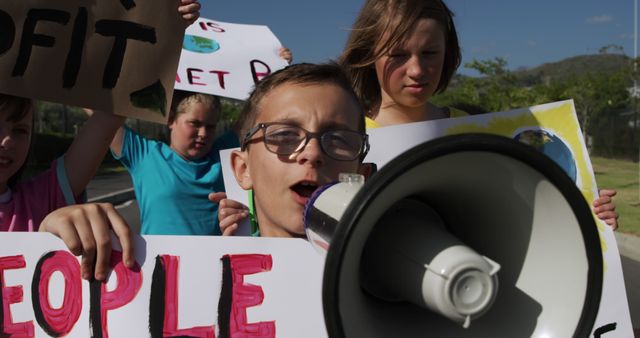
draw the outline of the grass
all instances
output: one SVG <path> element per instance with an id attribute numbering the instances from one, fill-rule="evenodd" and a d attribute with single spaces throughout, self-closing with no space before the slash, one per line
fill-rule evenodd
<path id="1" fill-rule="evenodd" d="M 640 235 L 640 164 L 629 161 L 602 158 L 598 157 L 591 157 L 597 183 L 599 188 L 611 188 L 617 190 L 617 194 L 614 199 L 617 211 L 619 215 L 619 229 L 618 231 Z"/>

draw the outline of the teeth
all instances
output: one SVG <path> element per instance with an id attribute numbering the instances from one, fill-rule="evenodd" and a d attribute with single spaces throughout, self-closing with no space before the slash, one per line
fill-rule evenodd
<path id="1" fill-rule="evenodd" d="M 6 159 L 0 159 L 0 164 L 6 164 L 10 163 L 10 160 Z"/>

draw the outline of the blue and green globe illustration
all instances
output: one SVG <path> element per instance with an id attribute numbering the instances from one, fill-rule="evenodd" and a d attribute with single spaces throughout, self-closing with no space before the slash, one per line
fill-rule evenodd
<path id="1" fill-rule="evenodd" d="M 521 142 L 529 145 L 537 149 L 555 161 L 568 175 L 575 183 L 576 181 L 577 171 L 574 158 L 572 153 L 568 146 L 557 136 L 545 130 L 539 129 L 541 130 L 529 130 L 523 131 L 515 135 L 514 139 Z"/>
<path id="2" fill-rule="evenodd" d="M 220 49 L 220 46 L 218 42 L 212 39 L 191 35 L 185 35 L 183 42 L 183 49 L 193 52 L 205 54 L 213 53 Z"/>

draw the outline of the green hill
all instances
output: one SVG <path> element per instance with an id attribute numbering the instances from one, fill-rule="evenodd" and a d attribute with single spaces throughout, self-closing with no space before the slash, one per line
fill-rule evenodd
<path id="1" fill-rule="evenodd" d="M 627 69 L 631 66 L 631 58 L 624 55 L 616 54 L 606 54 L 602 54 L 584 55 L 572 57 L 555 62 L 546 63 L 532 68 L 524 69 L 519 69 L 511 71 L 516 80 L 516 85 L 526 87 L 534 85 L 559 81 L 563 81 L 579 75 L 583 75 L 587 73 L 611 73 Z M 463 79 L 468 76 L 462 75 L 456 75 L 451 83 L 453 88 Z"/>
<path id="2" fill-rule="evenodd" d="M 615 54 L 596 54 L 592 55 L 584 55 L 572 57 L 557 62 L 547 63 L 541 65 L 530 69 L 518 70 L 513 72 L 522 83 L 528 85 L 550 81 L 564 80 L 572 77 L 576 75 L 580 75 L 591 72 L 594 73 L 610 73 L 619 71 L 631 66 L 631 59 L 625 55 Z"/>

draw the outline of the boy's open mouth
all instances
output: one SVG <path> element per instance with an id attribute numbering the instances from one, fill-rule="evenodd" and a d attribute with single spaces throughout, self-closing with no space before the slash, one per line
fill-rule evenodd
<path id="1" fill-rule="evenodd" d="M 305 198 L 309 198 L 318 187 L 318 185 L 313 182 L 303 181 L 291 186 L 291 190 L 292 190 L 298 195 L 301 197 Z"/>

